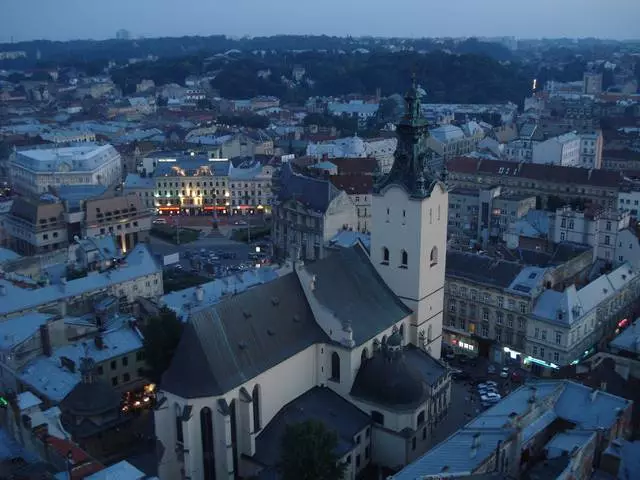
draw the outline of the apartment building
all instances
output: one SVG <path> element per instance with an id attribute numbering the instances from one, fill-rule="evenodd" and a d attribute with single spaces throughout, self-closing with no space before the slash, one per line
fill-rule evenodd
<path id="1" fill-rule="evenodd" d="M 450 185 L 454 187 L 473 188 L 483 185 L 500 185 L 514 193 L 525 195 L 534 195 L 540 198 L 542 206 L 546 205 L 547 199 L 552 196 L 559 197 L 568 202 L 580 198 L 610 209 L 615 208 L 618 202 L 618 194 L 625 181 L 619 172 L 595 169 L 588 169 L 528 163 L 515 164 L 509 161 L 489 160 L 466 157 L 456 157 L 447 163 Z"/>
<path id="2" fill-rule="evenodd" d="M 467 124 L 460 127 L 453 125 L 444 125 L 430 130 L 425 144 L 438 155 L 443 157 L 445 161 L 456 156 L 465 155 L 475 150 L 478 144 L 485 136 L 484 131 L 474 122 L 469 122 L 470 126 Z"/>
<path id="3" fill-rule="evenodd" d="M 531 161 L 535 164 L 547 164 L 569 167 L 582 167 L 580 162 L 581 144 L 581 138 L 574 132 L 571 132 L 539 142 L 533 144 Z"/>
<path id="4" fill-rule="evenodd" d="M 84 204 L 85 214 L 83 232 L 85 237 L 92 237 L 106 235 L 116 237 L 119 248 L 125 253 L 131 250 L 139 243 L 148 241 L 149 234 L 152 222 L 152 214 L 144 205 L 142 200 L 139 196 L 132 194 L 94 199 L 87 200 Z"/>
<path id="5" fill-rule="evenodd" d="M 594 258 L 599 258 L 611 262 L 616 260 L 615 251 L 617 247 L 619 232 L 629 227 L 630 217 L 629 212 L 622 212 L 595 207 L 591 207 L 579 212 L 570 206 L 565 206 L 549 214 L 549 240 L 554 243 L 569 242 L 590 245 L 594 250 Z"/>
<path id="6" fill-rule="evenodd" d="M 153 174 L 155 189 L 156 207 L 159 212 L 165 214 L 176 214 L 181 213 L 194 214 L 217 211 L 221 213 L 228 213 L 231 205 L 229 183 L 229 176 L 230 164 L 228 160 L 198 156 L 189 156 L 171 161 L 158 162 Z"/>
<path id="7" fill-rule="evenodd" d="M 455 238 L 460 241 L 469 240 L 480 240 L 485 243 L 491 238 L 501 238 L 511 223 L 523 217 L 529 211 L 536 208 L 536 196 L 513 194 L 500 186 L 493 187 L 472 189 L 466 188 L 452 188 L 449 193 L 449 234 L 451 238 Z"/>
<path id="8" fill-rule="evenodd" d="M 369 175 L 345 174 L 339 175 L 332 175 L 330 179 L 334 186 L 340 190 L 346 192 L 356 208 L 357 218 L 356 228 L 358 232 L 365 233 L 370 233 L 371 217 L 372 213 L 371 208 L 371 198 L 373 190 L 373 176 Z"/>
<path id="9" fill-rule="evenodd" d="M 81 146 L 57 148 L 43 148 L 17 151 L 10 156 L 9 171 L 13 187 L 19 193 L 25 195 L 36 195 L 47 192 L 50 186 L 57 187 L 64 185 L 103 185 L 107 186 L 121 180 L 122 162 L 119 154 L 112 145 L 85 144 Z"/>
<path id="10" fill-rule="evenodd" d="M 17 197 L 13 202 L 10 212 L 4 219 L 4 228 L 10 248 L 23 255 L 35 255 L 64 248 L 68 245 L 68 231 L 65 215 L 64 205 L 60 202 L 55 200 L 47 201 L 32 199 L 25 197 Z"/>
<path id="11" fill-rule="evenodd" d="M 356 228 L 358 219 L 356 207 L 345 192 L 339 190 L 327 179 L 310 177 L 297 172 L 291 163 L 285 163 L 280 170 L 275 186 L 276 192 L 273 209 L 272 238 L 275 255 L 279 258 L 299 257 L 304 260 L 322 259 L 325 255 L 325 245 L 341 230 Z"/>
<path id="12" fill-rule="evenodd" d="M 273 165 L 264 165 L 258 161 L 251 161 L 241 164 L 238 168 L 230 164 L 228 176 L 230 197 L 230 206 L 229 211 L 234 214 L 250 214 L 261 213 L 270 214 L 273 202 L 272 184 L 274 169 Z"/>
<path id="13" fill-rule="evenodd" d="M 94 296 L 110 295 L 118 298 L 121 306 L 131 304 L 138 298 L 157 298 L 163 294 L 162 268 L 144 243 L 139 244 L 132 249 L 123 260 L 113 262 L 113 258 L 104 264 L 106 268 L 87 272 L 87 276 L 70 279 L 65 277 L 45 276 L 42 281 L 32 280 L 22 276 L 5 275 L 0 281 L 0 320 L 30 312 L 51 309 L 59 312 L 65 317 L 67 310 L 84 309 Z M 58 265 L 56 271 L 64 271 L 67 265 Z"/>
<path id="14" fill-rule="evenodd" d="M 132 194 L 138 196 L 144 208 L 155 213 L 155 182 L 152 177 L 142 176 L 140 174 L 128 173 L 123 186 L 123 193 L 126 195 Z"/>
<path id="15" fill-rule="evenodd" d="M 533 370 L 539 373 L 547 373 L 562 366 L 578 362 L 591 353 L 603 342 L 607 342 L 614 334 L 619 323 L 629 318 L 633 311 L 634 303 L 640 294 L 640 271 L 626 262 L 610 272 L 601 275 L 581 288 L 571 285 L 561 291 L 549 289 L 542 292 L 532 310 L 527 323 L 527 356 L 524 363 L 530 363 Z"/>
<path id="16" fill-rule="evenodd" d="M 522 386 L 455 432 L 442 442 L 392 476 L 389 480 L 414 480 L 420 478 L 485 478 L 489 479 L 534 478 L 588 480 L 593 478 L 594 469 L 602 468 L 603 472 L 597 472 L 595 478 L 609 478 L 618 474 L 619 455 L 616 462 L 615 450 L 632 434 L 632 401 L 567 380 L 536 382 Z"/>
<path id="17" fill-rule="evenodd" d="M 601 130 L 596 130 L 593 132 L 580 134 L 580 146 L 579 165 L 583 168 L 590 168 L 599 169 L 603 167 L 603 149 L 604 139 Z"/>
<path id="18" fill-rule="evenodd" d="M 487 256 L 463 252 L 447 251 L 445 298 L 445 315 L 443 337 L 443 342 L 458 351 L 474 356 L 490 357 L 492 361 L 503 362 L 508 356 L 523 362 L 526 349 L 527 318 L 533 306 L 534 300 L 549 279 L 547 270 L 539 267 L 526 267 L 516 262 L 496 259 Z"/>

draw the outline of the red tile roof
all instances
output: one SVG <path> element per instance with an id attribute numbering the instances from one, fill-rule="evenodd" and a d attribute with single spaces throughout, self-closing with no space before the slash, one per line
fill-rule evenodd
<path id="1" fill-rule="evenodd" d="M 373 187 L 373 176 L 369 175 L 357 175 L 353 174 L 351 175 L 334 175 L 330 177 L 331 182 L 339 189 L 344 191 L 349 195 L 360 195 L 372 193 Z"/>
<path id="2" fill-rule="evenodd" d="M 364 158 L 355 157 L 357 158 L 333 158 L 327 159 L 338 167 L 338 172 L 340 175 L 353 174 L 365 174 L 372 175 L 377 167 L 377 159 L 368 157 Z"/>
<path id="3" fill-rule="evenodd" d="M 520 163 L 498 160 L 487 160 L 465 157 L 456 157 L 447 162 L 447 169 L 453 173 L 472 174 L 497 177 L 516 177 L 533 180 L 552 181 L 556 183 L 586 185 L 613 188 L 619 187 L 623 180 L 622 175 L 616 171 L 590 169 L 528 163 Z"/>
<path id="4" fill-rule="evenodd" d="M 92 474 L 104 469 L 102 464 L 92 459 L 87 453 L 72 442 L 52 436 L 48 436 L 46 440 L 53 450 L 65 459 L 70 452 L 73 464 L 71 475 L 73 480 L 81 480 Z"/>

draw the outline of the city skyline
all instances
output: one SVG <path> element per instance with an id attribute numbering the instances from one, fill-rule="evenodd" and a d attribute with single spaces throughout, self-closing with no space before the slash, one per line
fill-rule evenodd
<path id="1" fill-rule="evenodd" d="M 420 37 L 514 36 L 520 38 L 575 38 L 594 37 L 620 40 L 638 38 L 637 21 L 640 16 L 640 3 L 635 0 L 613 0 L 607 3 L 596 0 L 541 0 L 527 4 L 505 0 L 460 0 L 454 3 L 412 0 L 400 0 L 393 3 L 352 0 L 348 3 L 332 0 L 308 5 L 286 0 L 275 0 L 269 3 L 252 0 L 239 0 L 231 4 L 217 4 L 211 0 L 185 0 L 179 3 L 168 0 L 139 0 L 132 2 L 117 0 L 102 4 L 65 0 L 50 2 L 43 0 L 25 0 L 21 2 L 8 2 L 3 6 L 4 14 L 0 20 L 0 42 L 16 42 L 40 39 L 64 41 L 78 39 L 102 40 L 115 37 L 117 31 L 125 28 L 135 37 L 175 37 L 191 35 L 267 36 L 282 34 L 323 34 L 341 36 Z"/>

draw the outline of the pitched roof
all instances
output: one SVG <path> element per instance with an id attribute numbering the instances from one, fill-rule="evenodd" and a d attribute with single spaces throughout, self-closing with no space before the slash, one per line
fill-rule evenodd
<path id="1" fill-rule="evenodd" d="M 446 261 L 446 273 L 447 277 L 456 278 L 462 278 L 474 282 L 491 285 L 500 288 L 508 288 L 523 268 L 523 266 L 515 262 L 500 260 L 484 255 L 454 251 L 448 251 Z"/>
<path id="2" fill-rule="evenodd" d="M 350 175 L 332 175 L 330 178 L 331 182 L 339 189 L 344 191 L 349 195 L 360 195 L 373 193 L 373 181 L 374 177 L 370 175 L 360 175 L 352 174 Z"/>
<path id="3" fill-rule="evenodd" d="M 376 169 L 377 165 L 377 159 L 370 157 L 356 157 L 354 158 L 331 158 L 330 162 L 338 167 L 338 171 L 340 175 L 351 174 L 367 174 L 372 175 Z"/>
<path id="4" fill-rule="evenodd" d="M 278 193 L 278 199 L 281 201 L 286 201 L 293 198 L 306 205 L 310 209 L 321 212 L 325 212 L 332 200 L 338 196 L 340 192 L 331 182 L 325 179 L 315 178 L 303 175 L 294 171 L 291 163 L 287 162 L 282 167 L 279 178 L 280 189 Z"/>
<path id="5" fill-rule="evenodd" d="M 377 272 L 363 248 L 358 244 L 353 247 L 336 250 L 323 260 L 306 265 L 305 269 L 317 277 L 313 294 L 320 303 L 334 313 L 341 322 L 350 324 L 353 331 L 353 339 L 358 346 L 369 340 L 379 333 L 391 327 L 410 314 L 411 310 L 394 294 Z"/>
<path id="6" fill-rule="evenodd" d="M 607 170 L 578 168 L 554 165 L 527 163 L 518 163 L 500 160 L 488 160 L 466 157 L 456 157 L 447 162 L 448 172 L 499 177 L 515 177 L 533 180 L 550 181 L 561 184 L 589 185 L 600 187 L 617 188 L 623 180 L 620 172 Z"/>
<path id="7" fill-rule="evenodd" d="M 283 407 L 256 439 L 256 453 L 253 458 L 263 465 L 274 466 L 279 462 L 282 439 L 287 426 L 311 420 L 320 421 L 326 425 L 328 429 L 335 432 L 338 438 L 335 454 L 340 458 L 355 447 L 354 437 L 371 423 L 370 417 L 351 403 L 327 387 L 315 387 Z"/>
<path id="8" fill-rule="evenodd" d="M 163 376 L 161 384 L 163 389 L 185 398 L 195 398 L 221 395 L 316 343 L 329 340 L 316 323 L 296 274 L 291 273 L 273 281 L 229 298 L 213 307 L 206 308 L 192 314 L 191 320 L 186 326 L 170 367 Z"/>

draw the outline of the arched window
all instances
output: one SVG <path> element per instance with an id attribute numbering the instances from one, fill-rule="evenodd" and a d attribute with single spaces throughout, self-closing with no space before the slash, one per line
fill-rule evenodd
<path id="1" fill-rule="evenodd" d="M 362 350 L 361 355 L 361 362 L 363 362 L 367 360 L 368 356 L 368 351 L 366 347 Z"/>
<path id="2" fill-rule="evenodd" d="M 208 407 L 201 408 L 200 415 L 201 438 L 203 457 L 203 471 L 205 480 L 214 480 L 216 475 L 215 472 L 215 457 L 213 431 L 212 418 L 212 410 Z"/>
<path id="3" fill-rule="evenodd" d="M 229 408 L 230 421 L 231 435 L 231 440 L 233 460 L 233 469 L 237 476 L 238 470 L 237 431 L 236 408 L 236 401 L 235 399 L 230 402 Z"/>
<path id="4" fill-rule="evenodd" d="M 255 432 L 259 431 L 261 428 L 260 400 L 260 389 L 259 385 L 255 385 L 252 392 L 252 407 L 253 411 L 254 431 Z"/>
<path id="5" fill-rule="evenodd" d="M 401 336 L 403 340 L 404 338 L 404 324 L 401 324 L 399 330 L 400 336 Z"/>
<path id="6" fill-rule="evenodd" d="M 417 418 L 417 423 L 418 425 L 422 425 L 425 421 L 425 412 L 423 409 L 419 414 Z"/>
<path id="7" fill-rule="evenodd" d="M 333 351 L 331 359 L 331 380 L 339 382 L 340 380 L 340 358 L 338 353 Z"/>
<path id="8" fill-rule="evenodd" d="M 438 263 L 438 252 L 437 247 L 434 246 L 431 251 L 430 254 L 430 266 L 432 267 Z"/>
<path id="9" fill-rule="evenodd" d="M 429 325 L 427 329 L 427 341 L 429 344 L 432 340 L 432 325 Z"/>
<path id="10" fill-rule="evenodd" d="M 402 250 L 401 255 L 401 267 L 407 267 L 408 265 L 408 253 L 404 250 Z"/>
<path id="11" fill-rule="evenodd" d="M 382 250 L 382 263 L 384 264 L 388 264 L 390 256 L 389 255 L 389 250 L 387 247 L 383 247 Z"/>

